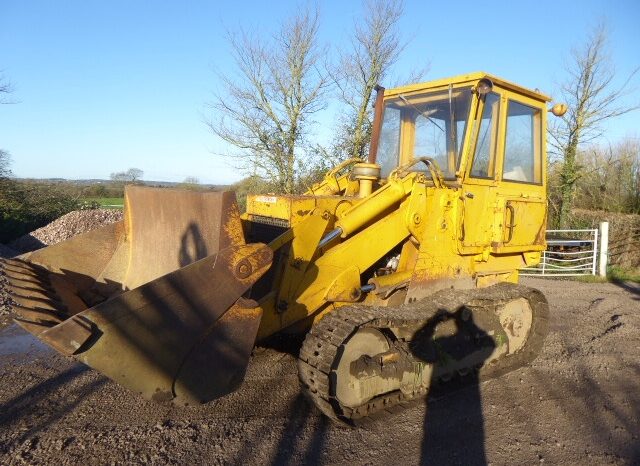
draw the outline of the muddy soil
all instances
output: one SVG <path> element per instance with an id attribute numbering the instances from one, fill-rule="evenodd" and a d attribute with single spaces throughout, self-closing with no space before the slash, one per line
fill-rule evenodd
<path id="1" fill-rule="evenodd" d="M 418 404 L 364 428 L 350 429 L 332 425 L 300 396 L 293 355 L 259 347 L 251 360 L 245 383 L 238 392 L 200 408 L 177 408 L 148 402 L 71 359 L 57 355 L 13 324 L 0 329 L 0 464 L 408 464 L 622 464 L 640 464 L 640 286 L 629 284 L 591 284 L 568 281 L 529 280 L 523 283 L 543 289 L 551 304 L 551 329 L 542 353 L 533 364 L 498 379 Z"/>

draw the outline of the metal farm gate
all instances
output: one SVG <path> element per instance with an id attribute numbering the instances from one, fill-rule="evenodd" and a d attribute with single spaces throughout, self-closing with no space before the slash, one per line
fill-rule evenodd
<path id="1" fill-rule="evenodd" d="M 537 266 L 520 269 L 520 276 L 564 276 L 597 275 L 599 229 L 583 229 L 581 230 L 547 230 L 547 250 L 543 251 L 541 261 Z"/>

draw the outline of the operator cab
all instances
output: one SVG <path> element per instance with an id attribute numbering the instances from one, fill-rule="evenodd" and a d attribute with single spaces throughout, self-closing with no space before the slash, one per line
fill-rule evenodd
<path id="1" fill-rule="evenodd" d="M 450 184 L 479 180 L 498 182 L 502 181 L 543 185 L 546 155 L 544 140 L 546 124 L 546 104 L 551 98 L 482 72 L 414 85 L 384 91 L 384 108 L 379 123 L 379 141 L 377 151 L 372 152 L 369 161 L 381 165 L 381 178 L 387 178 L 392 170 L 416 158 L 429 157 L 436 162 L 444 180 Z M 426 171 L 424 164 L 416 164 L 411 171 Z"/>

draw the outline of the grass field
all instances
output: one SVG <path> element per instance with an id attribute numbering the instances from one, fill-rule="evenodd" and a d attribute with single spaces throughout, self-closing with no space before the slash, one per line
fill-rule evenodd
<path id="1" fill-rule="evenodd" d="M 89 203 L 93 202 L 97 202 L 100 206 L 108 208 L 123 208 L 124 198 L 85 198 L 81 201 Z"/>
<path id="2" fill-rule="evenodd" d="M 608 281 L 615 282 L 622 282 L 629 281 L 637 283 L 640 283 L 640 270 L 629 270 L 621 268 L 617 266 L 611 266 L 607 268 L 607 276 L 605 277 L 590 275 L 572 277 L 578 281 L 589 283 L 600 283 Z"/>

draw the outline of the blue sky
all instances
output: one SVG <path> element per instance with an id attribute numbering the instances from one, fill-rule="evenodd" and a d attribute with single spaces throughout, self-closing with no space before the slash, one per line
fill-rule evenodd
<path id="1" fill-rule="evenodd" d="M 206 104 L 220 86 L 214 69 L 227 70 L 232 66 L 225 31 L 243 26 L 268 35 L 281 21 L 307 3 L 291 1 L 202 1 L 180 2 L 122 1 L 48 1 L 0 0 L 0 68 L 16 88 L 10 98 L 19 103 L 0 106 L 0 147 L 10 152 L 16 177 L 108 178 L 110 173 L 136 167 L 144 170 L 146 180 L 182 181 L 186 176 L 196 176 L 203 182 L 228 184 L 243 176 L 219 155 L 228 149 L 210 133 L 203 121 L 209 114 Z M 621 77 L 640 65 L 639 0 L 440 2 L 406 0 L 401 26 L 410 42 L 394 71 L 399 76 L 411 68 L 430 64 L 427 80 L 480 70 L 553 94 L 557 83 L 563 79 L 562 65 L 572 45 L 578 44 L 600 18 L 605 18 L 609 28 L 612 57 Z M 348 44 L 349 31 L 361 10 L 359 1 L 318 1 L 321 15 L 321 41 L 337 49 Z M 624 136 L 639 137 L 640 112 L 634 112 L 607 126 L 607 140 L 614 143 Z M 329 134 L 334 115 L 329 112 L 319 117 L 318 136 Z"/>

